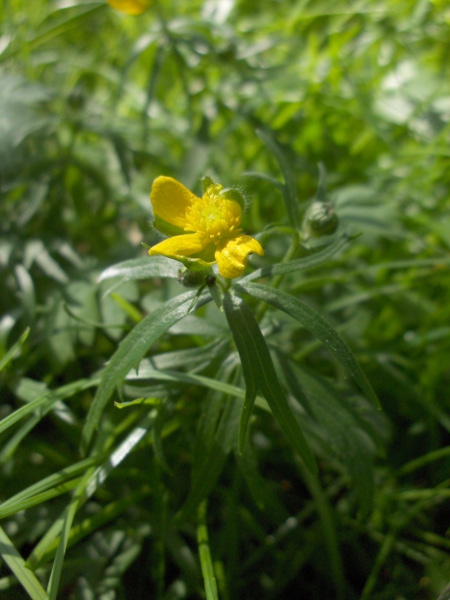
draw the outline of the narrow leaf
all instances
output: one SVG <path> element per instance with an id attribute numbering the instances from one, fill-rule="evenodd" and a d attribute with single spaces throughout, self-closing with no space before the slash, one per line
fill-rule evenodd
<path id="1" fill-rule="evenodd" d="M 209 541 L 208 531 L 206 521 L 206 501 L 203 501 L 200 505 L 198 512 L 198 516 L 197 541 L 199 550 L 200 560 L 203 577 L 206 596 L 206 600 L 219 600 L 217 587 L 211 555 Z"/>
<path id="2" fill-rule="evenodd" d="M 183 383 L 197 385 L 228 394 L 235 397 L 244 398 L 245 394 L 241 388 L 219 380 L 199 375 L 192 373 L 188 374 L 175 371 L 164 370 L 164 371 L 152 368 L 148 365 L 147 361 L 143 361 L 136 374 L 134 370 L 129 373 L 126 378 L 127 381 L 153 379 L 160 381 L 164 381 L 176 383 Z"/>
<path id="3" fill-rule="evenodd" d="M 370 439 L 361 422 L 357 413 L 349 403 L 344 404 L 335 389 L 324 379 L 309 373 L 296 365 L 293 365 L 299 384 L 307 398 L 315 420 L 320 425 L 320 434 L 323 439 L 323 450 L 329 448 L 331 456 L 344 466 L 350 477 L 352 489 L 357 497 L 362 514 L 367 515 L 372 508 L 374 493 L 373 462 L 375 445 Z"/>
<path id="4" fill-rule="evenodd" d="M 85 486 L 91 476 L 94 469 L 92 468 L 87 471 L 78 484 L 61 520 L 61 532 L 52 569 L 47 587 L 48 600 L 56 600 L 58 592 L 59 584 L 63 567 L 64 559 L 70 532 L 77 511 L 83 498 Z"/>
<path id="5" fill-rule="evenodd" d="M 98 425 L 103 411 L 115 388 L 122 383 L 128 373 L 133 367 L 137 367 L 140 361 L 154 342 L 174 324 L 186 316 L 186 311 L 196 293 L 194 290 L 181 295 L 160 306 L 140 322 L 121 343 L 104 370 L 101 382 L 88 414 L 82 437 L 83 448 L 87 448 L 90 442 L 95 429 Z M 209 296 L 205 294 L 205 299 L 209 300 Z"/>
<path id="6" fill-rule="evenodd" d="M 307 270 L 315 267 L 327 261 L 344 248 L 349 242 L 351 238 L 348 234 L 344 234 L 338 238 L 331 244 L 324 249 L 309 256 L 289 261 L 285 263 L 280 263 L 260 268 L 250 273 L 239 281 L 240 284 L 256 279 L 266 277 L 272 277 L 276 275 L 284 275 L 295 272 Z"/>
<path id="7" fill-rule="evenodd" d="M 306 304 L 288 293 L 259 284 L 243 282 L 240 287 L 254 297 L 269 303 L 297 320 L 317 337 L 330 351 L 342 365 L 347 373 L 354 379 L 366 396 L 377 408 L 382 408 L 375 392 L 355 358 L 353 352 L 345 341 L 321 315 Z"/>
<path id="8" fill-rule="evenodd" d="M 224 297 L 224 309 L 241 359 L 244 377 L 250 392 L 246 392 L 246 398 L 242 412 L 239 436 L 239 446 L 242 450 L 246 429 L 257 391 L 260 390 L 266 399 L 275 418 L 292 446 L 299 454 L 311 472 L 317 473 L 317 466 L 311 450 L 288 403 L 285 393 L 280 384 L 265 340 L 252 312 L 242 299 L 234 294 L 226 293 Z"/>
<path id="9" fill-rule="evenodd" d="M 46 600 L 47 596 L 45 591 L 32 571 L 25 566 L 25 562 L 2 528 L 0 526 L 0 554 L 4 560 L 16 577 L 19 582 L 27 592 L 29 596 L 32 600 Z"/>
<path id="10" fill-rule="evenodd" d="M 246 386 L 245 397 L 242 409 L 239 431 L 239 450 L 242 452 L 249 420 L 251 415 L 258 390 L 259 385 L 258 380 L 259 375 L 258 368 L 254 368 L 254 358 L 252 354 L 253 346 L 253 340 L 252 335 L 256 332 L 246 329 L 252 322 L 252 314 L 249 322 L 248 317 L 250 310 L 244 302 L 238 297 L 234 295 L 226 294 L 223 300 L 223 304 L 226 316 L 241 359 L 242 367 Z M 255 321 L 256 328 L 259 332 L 259 328 Z"/>
<path id="11" fill-rule="evenodd" d="M 180 520 L 188 520 L 201 501 L 211 492 L 223 469 L 228 455 L 232 447 L 236 445 L 236 432 L 239 424 L 240 404 L 237 400 L 227 400 L 224 404 L 224 408 L 210 445 L 207 440 L 200 440 L 200 442 L 205 441 L 204 451 L 203 456 L 199 456 L 197 451 L 196 461 L 194 465 L 192 485 L 187 498 L 181 510 L 176 517 Z M 199 431 L 200 436 L 206 432 Z"/>
<path id="12" fill-rule="evenodd" d="M 153 426 L 157 411 L 152 409 L 142 420 L 115 449 L 103 463 L 96 468 L 92 467 L 87 471 L 87 476 L 83 478 L 74 495 L 72 501 L 50 528 L 34 549 L 28 558 L 27 565 L 34 568 L 49 560 L 53 554 L 56 545 L 55 541 L 64 528 L 65 532 L 58 543 L 58 553 L 63 556 L 67 546 L 70 529 L 69 524 L 73 519 L 73 515 L 84 502 L 95 493 L 104 482 L 112 471 L 131 453 Z M 54 581 L 60 574 L 56 573 Z"/>
<path id="13" fill-rule="evenodd" d="M 121 262 L 108 268 L 101 273 L 98 279 L 100 282 L 104 280 L 117 277 L 121 277 L 125 280 L 155 278 L 153 277 L 168 278 L 176 278 L 179 270 L 179 264 L 175 261 L 163 256 L 148 257 L 148 256 Z"/>
<path id="14" fill-rule="evenodd" d="M 3 419 L 0 423 L 0 433 L 2 433 L 10 427 L 31 413 L 36 412 L 41 418 L 49 412 L 49 411 L 58 401 L 63 400 L 98 384 L 100 380 L 93 379 L 91 380 L 79 380 L 61 387 L 57 390 L 49 392 L 39 397 L 32 400 Z"/>
<path id="15" fill-rule="evenodd" d="M 2 371 L 9 362 L 15 358 L 19 354 L 21 350 L 21 346 L 23 345 L 27 338 L 30 331 L 28 327 L 21 336 L 0 360 L 0 371 Z"/>
<path id="16" fill-rule="evenodd" d="M 296 187 L 294 178 L 292 168 L 280 145 L 269 130 L 258 129 L 257 133 L 278 162 L 285 182 L 282 191 L 283 196 L 289 221 L 294 228 L 298 228 L 300 223 L 298 200 Z"/>

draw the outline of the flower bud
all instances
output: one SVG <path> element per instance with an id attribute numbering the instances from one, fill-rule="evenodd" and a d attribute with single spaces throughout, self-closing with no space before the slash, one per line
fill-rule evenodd
<path id="1" fill-rule="evenodd" d="M 303 229 L 307 238 L 312 237 L 318 237 L 331 234 L 335 232 L 339 223 L 337 216 L 332 205 L 328 202 L 316 201 L 309 207 L 305 213 L 303 221 Z"/>
<path id="2" fill-rule="evenodd" d="M 187 268 L 181 268 L 178 272 L 178 282 L 184 287 L 196 287 L 205 283 L 205 276 L 207 272 L 209 275 L 209 270 L 191 270 Z"/>

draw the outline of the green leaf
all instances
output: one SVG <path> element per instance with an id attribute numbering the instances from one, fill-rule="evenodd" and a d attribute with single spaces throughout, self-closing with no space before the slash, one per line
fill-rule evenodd
<path id="1" fill-rule="evenodd" d="M 297 451 L 311 472 L 317 472 L 317 466 L 313 455 L 288 403 L 285 393 L 280 384 L 265 340 L 251 310 L 241 298 L 232 293 L 225 293 L 224 298 L 224 307 L 226 316 L 241 359 L 242 367 L 246 386 L 246 394 L 241 416 L 239 436 L 239 449 L 243 448 L 247 426 L 258 390 L 262 392 L 268 403 L 272 412 L 293 448 Z"/>
<path id="2" fill-rule="evenodd" d="M 253 346 L 253 340 L 259 336 L 254 327 L 248 330 L 247 327 L 252 324 L 253 314 L 248 322 L 245 321 L 251 311 L 238 296 L 227 294 L 224 297 L 224 308 L 227 320 L 241 359 L 242 366 L 246 387 L 245 398 L 242 409 L 239 431 L 239 448 L 241 452 L 244 444 L 248 424 L 259 387 L 258 379 L 260 375 L 258 367 L 253 360 L 252 354 Z M 259 330 L 257 323 L 255 328 Z"/>
<path id="3" fill-rule="evenodd" d="M 285 154 L 271 132 L 265 129 L 257 129 L 256 132 L 274 156 L 278 162 L 285 182 L 282 188 L 282 192 L 288 218 L 291 225 L 297 229 L 300 223 L 299 208 L 298 198 L 295 181 L 291 166 Z"/>
<path id="4" fill-rule="evenodd" d="M 254 297 L 264 301 L 281 310 L 300 322 L 303 326 L 312 332 L 330 351 L 342 365 L 347 373 L 354 379 L 368 399 L 379 409 L 381 406 L 375 392 L 355 358 L 353 352 L 344 340 L 320 314 L 295 297 L 282 291 L 270 288 L 264 285 L 244 282 L 238 286 Z"/>
<path id="5" fill-rule="evenodd" d="M 55 497 L 68 491 L 79 481 L 79 477 L 88 469 L 92 466 L 97 466 L 101 461 L 105 459 L 105 455 L 97 455 L 97 456 L 80 461 L 46 477 L 11 497 L 0 504 L 0 519 L 6 518 L 20 511 L 41 503 L 50 498 Z"/>
<path id="6" fill-rule="evenodd" d="M 171 224 L 164 220 L 159 216 L 155 216 L 153 223 L 153 227 L 162 233 L 170 237 L 171 236 L 181 235 L 185 233 L 184 229 Z"/>
<path id="7" fill-rule="evenodd" d="M 201 501 L 205 497 L 211 492 L 223 469 L 229 452 L 236 443 L 237 434 L 239 423 L 239 417 L 241 410 L 240 402 L 235 399 L 227 399 L 219 398 L 211 401 L 211 407 L 212 411 L 223 408 L 217 424 L 215 420 L 216 415 L 211 415 L 207 413 L 207 417 L 199 427 L 195 461 L 193 465 L 193 481 L 187 498 L 178 516 L 180 520 L 187 520 Z"/>
<path id="8" fill-rule="evenodd" d="M 6 563 L 17 578 L 19 582 L 27 592 L 29 596 L 32 600 L 46 600 L 47 596 L 45 591 L 32 571 L 25 566 L 25 562 L 2 528 L 0 526 L 0 554 Z"/>
<path id="9" fill-rule="evenodd" d="M 100 511 L 92 515 L 90 515 L 82 521 L 73 525 L 69 533 L 67 547 L 72 547 L 81 540 L 89 536 L 97 531 L 108 523 L 114 520 L 129 509 L 130 505 L 136 503 L 144 496 L 149 495 L 150 489 L 145 487 L 136 492 L 125 496 L 102 507 Z M 40 563 L 44 563 L 53 557 L 58 547 L 58 537 L 48 547 L 46 552 Z"/>
<path id="10" fill-rule="evenodd" d="M 140 322 L 121 343 L 104 370 L 99 388 L 89 411 L 82 436 L 82 444 L 85 449 L 89 444 L 95 429 L 98 425 L 103 411 L 115 388 L 123 382 L 127 374 L 133 367 L 137 367 L 140 361 L 154 342 L 174 324 L 186 316 L 186 311 L 196 293 L 194 290 L 181 295 L 160 306 Z M 209 296 L 205 293 L 204 300 L 209 301 Z"/>
<path id="11" fill-rule="evenodd" d="M 99 380 L 93 379 L 91 380 L 80 380 L 66 385 L 55 391 L 51 391 L 42 395 L 42 396 L 31 400 L 25 405 L 15 411 L 0 421 L 0 434 L 32 412 L 34 412 L 42 418 L 59 400 L 63 400 L 98 384 Z M 20 391 L 20 381 L 18 388 Z"/>
<path id="12" fill-rule="evenodd" d="M 323 439 L 323 448 L 345 468 L 350 477 L 351 485 L 363 514 L 368 514 L 372 507 L 374 492 L 373 461 L 375 442 L 369 438 L 359 415 L 349 403 L 344 404 L 335 390 L 326 380 L 308 372 L 295 365 L 291 365 L 302 391 L 308 399 L 308 406 L 320 429 L 319 434 Z M 290 389 L 296 395 L 296 390 Z"/>
<path id="13" fill-rule="evenodd" d="M 198 346 L 187 349 L 166 352 L 152 356 L 150 360 L 144 359 L 139 366 L 139 373 L 144 366 L 156 369 L 164 369 L 193 368 L 203 363 L 208 364 L 213 360 L 217 360 L 225 355 L 228 343 L 228 340 L 221 340 L 220 338 L 202 346 Z M 221 333 L 216 331 L 216 335 Z"/>
<path id="14" fill-rule="evenodd" d="M 36 262 L 44 273 L 55 281 L 63 284 L 69 282 L 69 278 L 59 264 L 51 255 L 41 240 L 37 239 L 32 239 L 26 244 L 25 251 L 25 265 L 28 266 Z"/>
<path id="15" fill-rule="evenodd" d="M 177 278 L 179 269 L 179 265 L 171 259 L 164 256 L 148 256 L 139 258 L 123 261 L 104 270 L 100 275 L 98 279 L 100 282 L 111 278 L 120 277 L 124 280 L 141 279 L 145 279 L 157 277 L 162 278 Z"/>
<path id="16" fill-rule="evenodd" d="M 47 587 L 48 600 L 56 600 L 58 592 L 59 584 L 63 567 L 64 559 L 70 532 L 77 511 L 83 499 L 86 485 L 95 469 L 91 468 L 84 475 L 78 484 L 70 501 L 64 513 L 56 522 L 61 522 L 61 531 L 54 561 Z"/>
<path id="17" fill-rule="evenodd" d="M 154 408 L 142 419 L 138 426 L 134 428 L 122 442 L 114 449 L 103 463 L 94 469 L 95 465 L 88 469 L 85 476 L 81 480 L 70 503 L 34 548 L 27 561 L 27 565 L 33 568 L 49 561 L 56 550 L 60 555 L 64 554 L 69 540 L 71 527 L 69 526 L 73 519 L 73 512 L 97 491 L 98 487 L 102 485 L 112 471 L 118 467 L 121 463 L 134 449 L 148 433 L 153 426 L 157 413 Z M 57 539 L 64 528 L 65 532 L 57 543 Z M 55 572 L 55 583 L 59 576 Z"/>
<path id="18" fill-rule="evenodd" d="M 207 525 L 206 520 L 206 500 L 199 505 L 198 516 L 197 540 L 199 551 L 201 567 L 203 576 L 206 596 L 206 600 L 219 600 L 217 587 L 211 555 Z"/>
<path id="19" fill-rule="evenodd" d="M 327 261 L 344 248 L 348 244 L 351 239 L 349 235 L 345 233 L 324 249 L 309 256 L 289 261 L 285 263 L 279 263 L 257 269 L 239 280 L 240 284 L 256 279 L 267 277 L 272 277 L 276 275 L 284 275 L 295 272 L 307 270 L 315 267 Z"/>
<path id="20" fill-rule="evenodd" d="M 0 360 L 0 372 L 5 368 L 8 363 L 20 354 L 22 345 L 23 345 L 27 338 L 30 331 L 28 327 L 21 336 Z"/>
<path id="21" fill-rule="evenodd" d="M 36 293 L 32 277 L 27 269 L 22 264 L 17 264 L 14 269 L 18 287 L 18 296 L 26 314 L 27 320 L 32 321 L 35 319 L 36 307 Z"/>
<path id="22" fill-rule="evenodd" d="M 197 385 L 228 394 L 243 399 L 245 395 L 244 391 L 238 387 L 215 379 L 191 373 L 189 374 L 172 371 L 162 371 L 152 368 L 147 361 L 143 361 L 139 367 L 136 373 L 133 369 L 126 377 L 126 381 L 152 379 L 176 383 L 184 383 Z"/>

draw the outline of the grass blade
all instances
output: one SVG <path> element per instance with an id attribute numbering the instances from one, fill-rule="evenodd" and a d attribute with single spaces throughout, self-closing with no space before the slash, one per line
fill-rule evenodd
<path id="1" fill-rule="evenodd" d="M 0 526 L 0 554 L 4 560 L 16 577 L 19 582 L 27 592 L 32 600 L 47 600 L 47 594 L 34 574 L 25 564 L 25 562 L 2 528 Z"/>
<path id="2" fill-rule="evenodd" d="M 198 516 L 197 540 L 199 551 L 201 567 L 203 576 L 206 596 L 206 600 L 219 600 L 217 587 L 211 555 L 209 541 L 208 531 L 206 521 L 206 501 L 204 501 L 199 505 Z"/>

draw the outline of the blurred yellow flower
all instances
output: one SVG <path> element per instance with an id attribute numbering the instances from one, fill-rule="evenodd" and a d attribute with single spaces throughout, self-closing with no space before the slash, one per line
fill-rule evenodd
<path id="1" fill-rule="evenodd" d="M 160 176 L 153 183 L 151 197 L 155 219 L 154 227 L 170 237 L 149 249 L 149 255 L 163 255 L 180 261 L 189 268 L 205 268 L 217 262 L 220 275 L 226 278 L 236 278 L 244 272 L 249 253 L 255 253 L 261 256 L 265 253 L 259 242 L 250 236 L 241 233 L 240 227 L 244 203 L 240 191 L 233 189 L 225 189 L 222 185 L 213 183 L 208 177 L 204 179 L 204 193 L 202 198 L 197 197 L 184 186 L 173 178 Z"/>
<path id="2" fill-rule="evenodd" d="M 139 15 L 143 13 L 148 8 L 150 4 L 150 0 L 107 0 L 109 5 L 113 8 L 120 11 L 124 12 L 130 15 Z"/>

